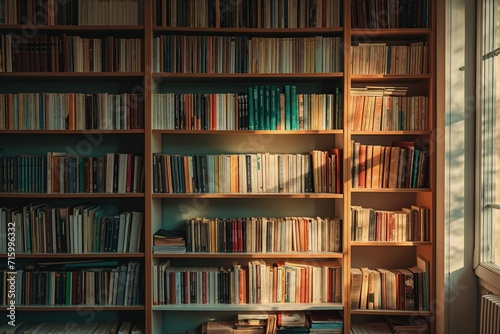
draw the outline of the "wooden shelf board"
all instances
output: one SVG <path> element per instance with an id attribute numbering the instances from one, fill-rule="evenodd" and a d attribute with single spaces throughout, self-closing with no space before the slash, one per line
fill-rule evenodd
<path id="1" fill-rule="evenodd" d="M 428 188 L 352 188 L 351 191 L 353 193 L 380 193 L 378 192 L 385 193 L 397 193 L 418 192 L 428 192 L 432 191 Z"/>
<path id="2" fill-rule="evenodd" d="M 38 306 L 16 306 L 16 311 L 22 311 L 26 312 L 31 311 L 39 312 L 44 311 L 82 311 L 86 310 L 93 311 L 144 311 L 145 307 L 143 306 L 127 306 L 105 305 L 73 305 L 67 306 L 63 305 L 51 306 L 46 306 L 42 305 Z"/>
<path id="3" fill-rule="evenodd" d="M 153 134 L 164 134 L 187 135 L 239 135 L 259 134 L 274 135 L 342 135 L 344 130 L 153 130 Z"/>
<path id="4" fill-rule="evenodd" d="M 0 193 L 0 198 L 143 198 L 145 193 L 49 193 L 51 194 L 45 193 Z"/>
<path id="5" fill-rule="evenodd" d="M 270 303 L 268 304 L 203 304 L 163 305 L 153 306 L 153 311 L 274 311 L 281 310 L 279 311 L 290 310 L 298 311 L 317 310 L 343 310 L 343 306 L 342 303 L 312 303 L 308 304 L 302 303 Z"/>
<path id="6" fill-rule="evenodd" d="M 351 37 L 356 38 L 362 37 L 381 38 L 408 38 L 413 39 L 413 38 L 429 36 L 431 35 L 432 31 L 430 28 L 401 28 L 395 29 L 391 28 L 379 29 L 371 29 L 351 28 Z"/>
<path id="7" fill-rule="evenodd" d="M 431 135 L 433 131 L 412 131 L 404 130 L 402 131 L 350 131 L 351 135 L 367 135 L 371 136 L 390 135 Z"/>
<path id="8" fill-rule="evenodd" d="M 398 83 L 405 82 L 416 82 L 431 79 L 432 76 L 429 74 L 353 74 L 350 76 L 352 83 L 376 83 L 380 84 L 392 82 Z"/>
<path id="9" fill-rule="evenodd" d="M 328 81 L 336 78 L 343 79 L 343 73 L 339 72 L 335 72 L 333 73 L 153 73 L 153 77 L 155 80 L 160 82 L 164 80 L 180 82 L 185 81 L 189 82 L 194 80 L 198 82 L 206 82 L 224 80 L 230 81 L 233 80 L 240 80 L 257 81 L 259 82 L 266 81 L 266 82 L 283 80 L 306 81 Z"/>
<path id="10" fill-rule="evenodd" d="M 0 80 L 9 80 L 24 81 L 28 80 L 48 82 L 62 81 L 66 82 L 71 81 L 77 82 L 90 81 L 116 81 L 117 79 L 122 80 L 136 80 L 143 79 L 145 74 L 144 72 L 0 72 Z"/>
<path id="11" fill-rule="evenodd" d="M 162 193 L 155 193 L 151 196 L 154 198 L 322 198 L 343 199 L 343 194 L 312 193 L 308 194 L 298 194 L 270 193 L 246 193 L 248 194 L 238 193 L 191 193 L 187 194 L 183 193 L 166 194 Z"/>
<path id="12" fill-rule="evenodd" d="M 358 241 L 351 241 L 350 244 L 352 246 L 365 246 L 374 247 L 372 246 L 379 247 L 383 247 L 404 246 L 411 246 L 426 245 L 430 245 L 433 243 L 429 242 L 415 242 L 417 241 L 411 242 L 413 241 L 405 242 L 398 242 L 376 241 L 366 242 Z"/>
<path id="13" fill-rule="evenodd" d="M 415 316 L 430 316 L 432 312 L 428 311 L 415 311 L 393 310 L 350 310 L 351 314 L 356 315 L 394 315 Z"/>
<path id="14" fill-rule="evenodd" d="M 24 24 L 14 25 L 6 25 L 2 24 L 0 27 L 0 31 L 16 31 L 28 29 L 30 31 L 34 30 L 41 31 L 50 31 L 73 32 L 108 32 L 143 32 L 145 28 L 144 25 L 34 25 L 30 24 L 28 25 Z"/>
<path id="15" fill-rule="evenodd" d="M 285 253 L 204 253 L 198 252 L 196 253 L 188 252 L 186 253 L 154 253 L 152 257 L 157 258 L 215 258 L 275 258 L 293 258 L 297 259 L 310 258 L 326 259 L 339 258 L 343 258 L 343 253 L 295 253 L 291 252 Z"/>
<path id="16" fill-rule="evenodd" d="M 213 28 L 209 27 L 205 28 L 181 27 L 175 27 L 153 26 L 153 32 L 160 33 L 208 35 L 236 35 L 255 36 L 278 35 L 309 36 L 314 36 L 319 34 L 323 36 L 343 34 L 344 28 L 342 27 L 326 28 Z"/>
<path id="17" fill-rule="evenodd" d="M 21 135 L 30 134 L 34 134 L 38 135 L 43 134 L 56 135 L 70 135 L 93 134 L 144 134 L 144 129 L 131 129 L 129 130 L 2 130 L 1 134 L 23 134 Z"/>
<path id="18" fill-rule="evenodd" d="M 77 258 L 80 259 L 95 259 L 97 260 L 105 258 L 142 258 L 146 255 L 143 253 L 114 253 L 110 252 L 106 253 L 20 253 L 16 253 L 16 258 L 37 259 L 65 259 L 65 260 L 69 258 L 73 259 Z M 4 253 L 0 254 L 0 258 L 7 258 L 7 254 Z"/>

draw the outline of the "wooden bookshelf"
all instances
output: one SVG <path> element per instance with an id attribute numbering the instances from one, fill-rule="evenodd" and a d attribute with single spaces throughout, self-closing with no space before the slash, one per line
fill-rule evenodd
<path id="1" fill-rule="evenodd" d="M 436 19 L 435 14 L 436 0 L 428 1 L 427 27 L 403 28 L 352 28 L 351 23 L 360 0 L 345 0 L 340 11 L 340 25 L 328 27 L 278 28 L 221 27 L 219 22 L 214 27 L 169 26 L 158 24 L 155 9 L 158 1 L 141 0 L 143 15 L 140 25 L 29 25 L 40 34 L 54 36 L 65 34 L 90 38 L 101 38 L 105 36 L 140 38 L 142 42 L 140 72 L 0 72 L 0 89 L 7 94 L 28 92 L 99 93 L 141 93 L 144 97 L 144 128 L 125 130 L 0 130 L 0 157 L 5 156 L 62 151 L 81 142 L 87 144 L 86 136 L 98 136 L 104 140 L 97 145 L 91 144 L 85 154 L 96 156 L 111 152 L 144 155 L 144 190 L 138 193 L 0 193 L 1 207 L 43 202 L 51 204 L 77 205 L 85 202 L 100 203 L 108 209 L 123 212 L 130 208 L 143 212 L 144 218 L 140 237 L 142 246 L 138 253 L 16 254 L 22 263 L 62 260 L 117 259 L 121 261 L 139 261 L 142 267 L 142 283 L 143 305 L 125 306 L 17 307 L 24 314 L 49 311 L 53 312 L 101 309 L 110 313 L 110 319 L 144 319 L 144 333 L 155 333 L 169 329 L 188 330 L 196 328 L 202 312 L 214 312 L 226 315 L 252 311 L 291 311 L 334 310 L 343 313 L 344 333 L 350 333 L 350 324 L 357 319 L 376 318 L 386 315 L 437 317 L 435 311 L 372 310 L 350 309 L 351 268 L 370 267 L 376 254 L 385 267 L 396 269 L 415 265 L 415 256 L 422 255 L 429 261 L 429 300 L 436 299 L 436 218 L 436 135 L 435 84 L 436 78 L 435 51 Z M 322 262 L 335 261 L 342 268 L 341 303 L 282 303 L 210 305 L 195 304 L 177 305 L 153 305 L 153 267 L 165 259 L 172 259 L 173 266 L 196 265 L 221 267 L 238 260 L 243 264 L 251 260 Z M 332 148 L 342 148 L 340 193 L 156 193 L 153 186 L 154 170 L 153 157 L 156 153 L 186 155 L 239 154 L 267 152 L 277 154 L 305 154 L 310 150 L 327 151 Z M 297 85 L 297 91 L 306 94 L 330 94 L 339 86 L 343 108 L 342 127 L 334 130 L 175 130 L 157 129 L 153 123 L 156 110 L 153 93 L 191 94 L 228 93 L 237 94 L 254 85 Z M 340 71 L 300 73 L 208 73 L 170 73 L 156 71 L 155 38 L 161 36 L 182 36 L 212 36 L 272 39 L 279 38 L 304 39 L 317 36 L 341 38 Z M 172 229 L 182 228 L 186 218 L 205 217 L 289 217 L 338 217 L 343 219 L 341 251 L 335 252 L 237 253 L 153 253 L 153 235 L 159 228 Z M 413 141 L 418 139 L 428 144 L 429 156 L 426 184 L 420 188 L 356 188 L 352 186 L 352 139 L 366 145 L 390 145 L 394 141 Z M 351 88 L 366 86 L 408 86 L 408 96 L 426 96 L 428 100 L 428 130 L 355 131 L 351 129 Z M 394 211 L 414 204 L 430 208 L 430 240 L 421 242 L 363 242 L 350 240 L 351 205 Z M 352 74 L 352 45 L 371 42 L 404 45 L 415 42 L 427 44 L 428 71 L 420 74 Z M 15 34 L 22 36 L 27 26 L 0 23 L 0 35 Z M 192 323 L 178 323 L 177 315 L 195 319 Z M 431 333 L 436 334 L 435 324 L 431 322 Z M 7 259 L 6 253 L 1 253 L 0 258 Z"/>

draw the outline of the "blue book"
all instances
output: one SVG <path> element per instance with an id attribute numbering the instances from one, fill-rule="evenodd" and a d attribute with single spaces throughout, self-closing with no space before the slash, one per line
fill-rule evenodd
<path id="1" fill-rule="evenodd" d="M 428 1 L 426 0 L 422 0 L 423 2 L 423 10 L 422 16 L 423 14 L 422 21 L 422 28 L 427 28 L 428 26 L 428 21 L 427 23 L 428 15 Z"/>
<path id="2" fill-rule="evenodd" d="M 400 6 L 399 17 L 400 15 L 400 28 L 406 28 L 407 26 L 407 20 L 408 10 L 407 8 L 408 4 L 408 0 L 402 0 Z"/>
<path id="3" fill-rule="evenodd" d="M 297 95 L 296 86 L 294 85 L 295 86 L 291 86 L 290 96 L 290 100 L 291 120 L 291 129 L 293 130 L 297 130 L 298 128 L 298 116 L 297 99 Z"/>

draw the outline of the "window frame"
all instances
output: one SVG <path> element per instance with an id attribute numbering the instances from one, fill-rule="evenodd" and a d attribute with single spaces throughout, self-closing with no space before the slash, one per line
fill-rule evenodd
<path id="1" fill-rule="evenodd" d="M 494 241 L 495 222 L 494 217 L 494 210 L 499 210 L 498 215 L 500 215 L 500 199 L 495 199 L 495 192 L 496 178 L 491 167 L 495 166 L 495 155 L 482 156 L 484 152 L 495 152 L 495 139 L 493 135 L 498 131 L 497 118 L 497 111 L 500 107 L 497 85 L 500 89 L 500 77 L 497 81 L 495 73 L 499 73 L 500 61 L 497 57 L 500 53 L 497 43 L 500 47 L 500 27 L 498 26 L 500 18 L 500 0 L 479 0 L 477 4 L 477 18 L 478 22 L 477 45 L 476 109 L 476 145 L 475 149 L 476 171 L 475 175 L 476 185 L 476 194 L 475 198 L 476 216 L 474 263 L 475 274 L 481 279 L 481 284 L 493 289 L 500 286 L 500 266 L 494 263 L 494 247 L 500 247 L 500 244 L 496 245 Z M 497 27 L 493 33 L 487 29 L 493 24 Z M 500 293 L 497 289 L 496 293 Z"/>

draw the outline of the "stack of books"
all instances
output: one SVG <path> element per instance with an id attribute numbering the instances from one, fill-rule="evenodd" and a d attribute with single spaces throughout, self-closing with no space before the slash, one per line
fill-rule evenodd
<path id="1" fill-rule="evenodd" d="M 186 253 L 185 236 L 185 232 L 180 230 L 169 230 L 159 229 L 153 236 L 153 253 Z"/>
<path id="2" fill-rule="evenodd" d="M 286 334 L 305 334 L 309 333 L 309 325 L 307 317 L 304 312 L 294 311 L 283 311 L 277 313 L 277 333 Z"/>
<path id="3" fill-rule="evenodd" d="M 331 334 L 336 333 L 343 333 L 343 319 L 341 315 L 338 311 L 313 311 L 309 314 L 310 324 L 310 329 L 309 333 L 327 333 Z"/>

